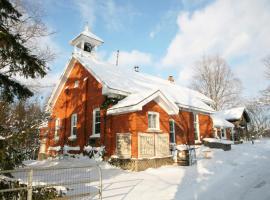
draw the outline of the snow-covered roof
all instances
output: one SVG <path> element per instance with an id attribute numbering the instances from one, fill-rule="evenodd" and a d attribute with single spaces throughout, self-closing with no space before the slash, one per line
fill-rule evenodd
<path id="1" fill-rule="evenodd" d="M 177 105 L 178 107 L 208 113 L 213 113 L 215 112 L 208 104 L 214 103 L 211 99 L 196 91 L 181 86 L 158 77 L 153 76 L 139 72 L 136 72 L 132 69 L 125 69 L 121 66 L 117 66 L 98 60 L 95 56 L 91 55 L 78 54 L 74 53 L 66 67 L 62 75 L 59 83 L 54 90 L 48 104 L 49 106 L 53 106 L 64 85 L 73 66 L 76 61 L 80 62 L 102 85 L 102 93 L 105 95 L 115 94 L 127 96 L 123 101 L 119 101 L 119 104 L 115 105 L 114 108 L 127 107 L 131 106 L 145 99 L 149 93 L 158 91 L 170 101 Z M 129 95 L 133 96 L 128 97 Z"/>
<path id="2" fill-rule="evenodd" d="M 127 97 L 120 101 L 115 105 L 108 109 L 107 114 L 118 114 L 128 112 L 132 112 L 142 110 L 142 107 L 152 100 L 156 101 L 168 114 L 172 115 L 176 115 L 179 111 L 178 107 L 172 100 L 167 98 L 163 93 L 158 90 L 156 91 L 144 91 L 128 95 Z"/>
<path id="3" fill-rule="evenodd" d="M 140 72 L 136 72 L 132 69 L 128 70 L 111 64 L 99 61 L 95 57 L 91 56 L 86 56 L 75 54 L 74 56 L 82 65 L 88 69 L 90 73 L 94 75 L 97 80 L 103 83 L 103 94 L 118 93 L 127 96 L 131 94 L 137 94 L 146 91 L 153 91 L 158 90 L 162 92 L 165 96 L 175 102 L 179 107 L 201 111 L 211 113 L 215 112 L 211 107 L 206 104 L 207 103 L 211 104 L 213 101 L 209 98 L 202 94 L 196 91 L 183 87 L 164 79 L 146 74 Z"/>
<path id="4" fill-rule="evenodd" d="M 94 40 L 98 43 L 96 43 L 97 45 L 105 42 L 100 38 L 90 31 L 88 27 L 86 27 L 84 31 L 83 31 L 76 37 L 72 40 L 71 41 L 70 43 L 74 46 L 78 44 L 75 44 L 82 38 L 87 38 L 89 40 Z"/>
<path id="5" fill-rule="evenodd" d="M 234 125 L 218 115 L 214 114 L 212 114 L 211 117 L 213 121 L 213 125 L 214 127 L 218 127 L 233 128 L 234 126 Z"/>
<path id="6" fill-rule="evenodd" d="M 241 118 L 245 111 L 245 107 L 235 107 L 237 108 L 233 108 L 229 109 L 216 112 L 216 116 L 217 115 L 222 118 L 228 120 L 237 120 L 241 119 Z"/>

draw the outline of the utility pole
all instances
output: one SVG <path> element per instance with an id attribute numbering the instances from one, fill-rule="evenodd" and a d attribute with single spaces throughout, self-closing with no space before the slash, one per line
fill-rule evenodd
<path id="1" fill-rule="evenodd" d="M 116 61 L 116 66 L 118 66 L 119 53 L 119 50 L 117 50 Z"/>

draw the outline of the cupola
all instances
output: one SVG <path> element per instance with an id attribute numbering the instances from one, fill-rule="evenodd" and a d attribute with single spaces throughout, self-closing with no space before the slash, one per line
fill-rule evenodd
<path id="1" fill-rule="evenodd" d="M 80 33 L 77 37 L 72 40 L 71 41 L 70 43 L 73 47 L 74 45 L 74 53 L 78 53 L 82 54 L 83 53 L 94 54 L 96 50 L 97 47 L 101 45 L 104 41 L 93 33 L 91 31 L 88 26 L 86 26 L 84 31 Z"/>

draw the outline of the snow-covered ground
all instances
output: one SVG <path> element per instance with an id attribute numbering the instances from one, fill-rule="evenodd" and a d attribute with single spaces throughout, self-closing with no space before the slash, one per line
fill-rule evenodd
<path id="1" fill-rule="evenodd" d="M 125 171 L 111 166 L 106 163 L 101 163 L 103 174 L 103 199 L 111 199 L 115 200 L 132 199 L 147 200 L 151 199 L 160 200 L 174 199 L 222 200 L 224 199 L 237 200 L 243 199 L 248 200 L 270 200 L 270 140 L 256 141 L 254 145 L 247 143 L 239 145 L 233 145 L 231 151 L 225 151 L 218 149 L 211 149 L 211 159 L 205 159 L 199 148 L 199 152 L 198 161 L 196 165 L 188 167 L 178 166 L 166 166 L 156 169 L 150 169 L 140 172 L 135 172 Z M 74 159 L 35 161 L 28 162 L 27 165 L 32 167 L 65 166 L 75 166 L 92 164 L 91 160 L 84 158 Z M 62 176 L 62 180 L 67 179 L 66 175 L 53 170 L 45 180 L 52 180 L 56 177 Z M 78 172 L 74 171 L 72 176 L 81 177 L 84 176 Z"/>

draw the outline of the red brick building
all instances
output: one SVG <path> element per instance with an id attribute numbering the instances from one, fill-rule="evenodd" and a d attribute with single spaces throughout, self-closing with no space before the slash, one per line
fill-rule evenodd
<path id="1" fill-rule="evenodd" d="M 50 114 L 48 125 L 41 130 L 42 136 L 41 154 L 50 155 L 61 153 L 64 147 L 68 147 L 69 153 L 81 153 L 86 145 L 105 146 L 107 157 L 114 156 L 121 158 L 134 158 L 165 157 L 170 155 L 169 143 L 184 144 L 193 144 L 200 141 L 205 137 L 213 137 L 213 123 L 210 115 L 215 111 L 211 108 L 212 100 L 200 93 L 178 85 L 171 80 L 165 80 L 136 71 L 123 68 L 98 60 L 95 55 L 95 49 L 102 44 L 102 40 L 86 29 L 70 43 L 74 46 L 74 51 L 64 71 L 58 84 L 53 91 L 48 103 L 48 110 Z"/>

